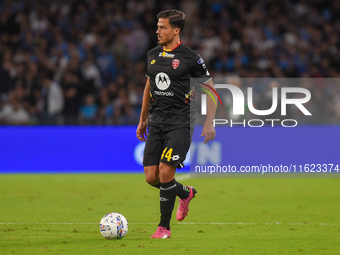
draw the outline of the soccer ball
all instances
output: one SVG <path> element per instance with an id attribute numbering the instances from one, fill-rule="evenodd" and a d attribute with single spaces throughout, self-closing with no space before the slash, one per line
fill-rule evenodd
<path id="1" fill-rule="evenodd" d="M 100 231 L 103 236 L 104 237 L 109 240 L 112 239 L 122 239 L 126 234 L 128 230 L 128 222 L 125 217 L 121 214 L 113 212 L 108 214 L 107 214 L 101 219 L 100 224 Z"/>

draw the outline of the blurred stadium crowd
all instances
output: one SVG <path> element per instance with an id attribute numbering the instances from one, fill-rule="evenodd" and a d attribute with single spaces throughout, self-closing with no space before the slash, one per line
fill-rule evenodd
<path id="1" fill-rule="evenodd" d="M 138 123 L 143 91 L 146 82 L 145 71 L 145 58 L 147 51 L 156 46 L 156 14 L 161 10 L 175 8 L 185 12 L 187 22 L 182 38 L 186 45 L 198 51 L 203 57 L 213 77 L 233 76 L 258 78 L 267 77 L 340 78 L 340 1 L 324 0 L 210 0 L 202 1 L 190 0 L 174 1 L 140 0 L 0 0 L 0 124 L 19 125 L 134 125 Z M 323 86 L 314 86 L 312 93 L 318 95 L 318 103 L 326 105 L 325 112 L 320 112 L 321 116 L 332 116 L 336 125 L 340 117 L 340 97 L 337 89 L 328 89 Z"/>

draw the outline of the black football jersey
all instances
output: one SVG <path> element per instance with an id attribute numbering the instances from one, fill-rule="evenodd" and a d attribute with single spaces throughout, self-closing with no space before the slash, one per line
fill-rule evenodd
<path id="1" fill-rule="evenodd" d="M 190 86 L 190 78 L 204 78 L 204 81 L 211 79 L 210 75 L 200 55 L 185 45 L 181 42 L 178 46 L 171 50 L 165 50 L 162 46 L 158 46 L 149 51 L 147 55 L 147 70 L 146 75 L 150 80 L 150 106 L 148 114 L 148 119 L 149 125 L 167 125 L 179 127 L 187 127 L 195 120 L 195 112 L 193 92 Z"/>

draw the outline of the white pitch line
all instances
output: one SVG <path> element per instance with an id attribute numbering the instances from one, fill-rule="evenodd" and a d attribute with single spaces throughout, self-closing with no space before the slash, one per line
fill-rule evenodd
<path id="1" fill-rule="evenodd" d="M 179 225 L 303 225 L 310 225 L 308 226 L 315 225 L 319 225 L 336 226 L 340 225 L 340 223 L 290 223 L 270 222 L 258 223 L 236 222 L 183 222 L 181 223 L 176 223 Z M 99 223 L 77 222 L 0 222 L 0 225 L 25 225 L 29 224 L 42 225 L 98 225 Z M 129 222 L 129 225 L 153 225 L 158 224 L 158 222 Z"/>
<path id="2" fill-rule="evenodd" d="M 182 223 L 177 223 L 180 225 L 184 224 L 185 225 L 340 225 L 340 223 L 288 223 L 272 222 L 256 223 L 252 223 L 236 222 L 201 222 L 197 223 L 193 222 L 184 222 Z"/>
<path id="3" fill-rule="evenodd" d="M 97 223 L 93 223 L 77 222 L 0 222 L 0 225 L 25 225 L 29 224 L 38 225 L 92 225 Z"/>
<path id="4" fill-rule="evenodd" d="M 183 181 L 189 179 L 190 179 L 190 174 L 185 174 L 181 175 L 175 178 L 177 181 Z"/>

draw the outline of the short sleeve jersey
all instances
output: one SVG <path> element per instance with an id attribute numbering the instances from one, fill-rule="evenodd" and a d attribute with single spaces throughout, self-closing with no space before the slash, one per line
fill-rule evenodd
<path id="1" fill-rule="evenodd" d="M 187 127 L 195 120 L 195 112 L 193 92 L 190 85 L 190 78 L 203 78 L 206 82 L 211 78 L 207 69 L 201 56 L 181 42 L 178 46 L 171 50 L 165 50 L 162 46 L 158 46 L 149 51 L 147 55 L 147 70 L 146 75 L 150 80 L 150 106 L 148 114 L 148 119 L 149 125 L 170 125 L 178 128 L 183 127 Z"/>

